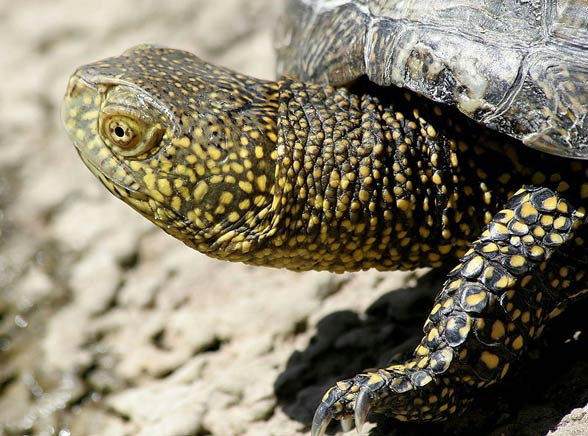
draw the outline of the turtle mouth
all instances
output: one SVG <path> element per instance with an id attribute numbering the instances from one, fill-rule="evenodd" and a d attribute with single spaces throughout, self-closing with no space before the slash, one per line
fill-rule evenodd
<path id="1" fill-rule="evenodd" d="M 131 198 L 147 205 L 149 204 L 149 197 L 145 193 L 122 184 L 101 171 L 99 167 L 84 155 L 83 151 L 76 144 L 76 149 L 80 158 L 94 176 L 98 178 L 103 185 L 110 191 L 117 196 L 123 199 Z"/>
<path id="2" fill-rule="evenodd" d="M 105 174 L 90 160 L 78 149 L 78 153 L 80 157 L 92 174 L 97 177 L 102 184 L 114 195 L 129 205 L 138 212 L 157 225 L 170 229 L 168 224 L 171 222 L 185 233 L 190 233 L 195 235 L 199 232 L 190 232 L 193 223 L 184 216 L 172 210 L 165 204 L 161 203 L 142 192 L 127 186 L 121 184 L 114 179 Z"/>

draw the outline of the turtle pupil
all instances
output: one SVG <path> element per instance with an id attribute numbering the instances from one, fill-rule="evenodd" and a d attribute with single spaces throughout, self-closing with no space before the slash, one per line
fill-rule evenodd
<path id="1" fill-rule="evenodd" d="M 123 128 L 119 126 L 117 126 L 114 130 L 115 135 L 120 138 L 123 138 L 125 134 L 125 132 Z"/>

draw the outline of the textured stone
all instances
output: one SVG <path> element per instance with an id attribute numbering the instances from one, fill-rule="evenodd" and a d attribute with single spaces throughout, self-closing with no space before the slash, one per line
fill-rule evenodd
<path id="1" fill-rule="evenodd" d="M 586 435 L 588 426 L 588 406 L 572 410 L 569 414 L 564 417 L 558 426 L 558 428 L 548 433 L 548 436 L 582 436 Z"/>
<path id="2" fill-rule="evenodd" d="M 43 299 L 49 296 L 55 285 L 50 276 L 37 266 L 33 265 L 13 286 L 15 292 L 10 295 L 12 302 L 21 312 L 42 302 Z"/>
<path id="3" fill-rule="evenodd" d="M 114 298 L 117 289 L 121 280 L 121 272 L 115 261 L 114 255 L 102 250 L 90 251 L 84 258 L 73 267 L 70 283 L 74 296 L 75 304 L 82 310 L 90 314 L 95 314 L 106 310 Z M 96 271 L 100 271 L 101 280 L 96 279 Z"/>
<path id="4" fill-rule="evenodd" d="M 144 436 L 179 436 L 191 434 L 196 434 L 202 430 L 202 419 L 206 408 L 201 393 L 195 387 L 185 386 L 173 386 L 162 385 L 128 390 L 111 398 L 108 402 L 109 406 L 122 415 L 129 417 L 131 423 L 135 428 L 133 434 Z"/>

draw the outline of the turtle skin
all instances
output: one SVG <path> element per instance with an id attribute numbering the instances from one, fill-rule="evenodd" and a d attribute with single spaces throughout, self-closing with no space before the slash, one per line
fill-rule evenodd
<path id="1" fill-rule="evenodd" d="M 549 155 L 526 147 L 516 140 L 484 129 L 457 111 L 399 89 L 358 82 L 341 88 L 298 82 L 286 77 L 274 82 L 258 80 L 205 62 L 189 52 L 152 46 L 138 46 L 118 56 L 81 67 L 71 77 L 63 104 L 63 122 L 82 160 L 108 190 L 165 231 L 195 249 L 215 258 L 297 270 L 355 271 L 368 269 L 401 270 L 454 264 L 424 326 L 424 337 L 410 359 L 336 383 L 325 395 L 312 422 L 312 435 L 323 435 L 330 420 L 353 418 L 360 430 L 369 412 L 389 414 L 402 421 L 436 421 L 463 412 L 479 391 L 500 381 L 527 356 L 529 346 L 540 336 L 546 324 L 587 291 L 586 206 L 588 195 L 588 162 Z"/>

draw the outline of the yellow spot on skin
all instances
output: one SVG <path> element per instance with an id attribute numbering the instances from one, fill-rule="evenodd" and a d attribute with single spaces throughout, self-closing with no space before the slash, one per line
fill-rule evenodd
<path id="1" fill-rule="evenodd" d="M 523 338 L 520 334 L 513 342 L 512 345 L 513 350 L 517 351 L 521 349 L 522 348 L 524 343 Z"/>
<path id="2" fill-rule="evenodd" d="M 193 194 L 194 198 L 195 201 L 198 202 L 202 200 L 208 191 L 208 184 L 204 182 L 199 182 L 195 189 Z"/>
<path id="3" fill-rule="evenodd" d="M 557 210 L 562 213 L 568 213 L 569 209 L 567 202 L 561 201 L 557 204 Z"/>
<path id="4" fill-rule="evenodd" d="M 438 334 L 439 333 L 437 329 L 436 328 L 432 328 L 427 336 L 427 339 L 429 342 L 433 340 Z"/>
<path id="5" fill-rule="evenodd" d="M 484 259 L 480 256 L 475 256 L 467 263 L 464 269 L 464 273 L 467 275 L 470 275 L 475 273 L 481 269 L 484 263 Z"/>
<path id="6" fill-rule="evenodd" d="M 564 242 L 563 238 L 560 234 L 556 233 L 552 233 L 548 235 L 549 240 L 554 244 L 560 245 Z"/>
<path id="7" fill-rule="evenodd" d="M 555 219 L 553 224 L 554 228 L 558 230 L 561 229 L 567 224 L 568 220 L 564 217 L 559 217 Z"/>
<path id="8" fill-rule="evenodd" d="M 157 182 L 158 188 L 160 192 L 164 195 L 170 197 L 173 193 L 173 191 L 170 182 L 166 179 L 158 179 Z"/>
<path id="9" fill-rule="evenodd" d="M 522 218 L 526 218 L 534 216 L 538 214 L 538 211 L 531 204 L 527 202 L 522 205 L 520 210 Z"/>
<path id="10" fill-rule="evenodd" d="M 151 173 L 147 174 L 142 178 L 145 184 L 145 186 L 150 190 L 154 190 L 155 188 L 156 182 L 156 178 L 155 174 Z"/>
<path id="11" fill-rule="evenodd" d="M 480 360 L 488 369 L 492 370 L 497 368 L 499 363 L 499 358 L 496 354 L 488 352 L 489 351 L 483 351 L 481 354 Z"/>
<path id="12" fill-rule="evenodd" d="M 556 209 L 557 203 L 557 197 L 553 196 L 550 196 L 550 197 L 544 200 L 542 204 L 543 208 L 549 211 L 552 211 Z"/>
<path id="13" fill-rule="evenodd" d="M 538 238 L 542 238 L 545 234 L 545 230 L 542 227 L 536 226 L 533 231 L 533 235 Z"/>
<path id="14" fill-rule="evenodd" d="M 431 312 L 431 315 L 433 315 L 437 313 L 441 307 L 441 306 L 438 302 L 433 308 Z"/>
<path id="15" fill-rule="evenodd" d="M 526 324 L 527 323 L 530 321 L 530 313 L 529 311 L 525 311 L 521 316 L 521 321 Z"/>
<path id="16" fill-rule="evenodd" d="M 188 148 L 190 147 L 191 143 L 188 137 L 183 137 L 176 141 L 177 145 L 181 147 Z"/>
<path id="17" fill-rule="evenodd" d="M 542 225 L 546 227 L 551 226 L 553 222 L 554 218 L 550 215 L 543 215 L 540 220 Z"/>
<path id="18" fill-rule="evenodd" d="M 245 199 L 240 202 L 239 202 L 238 206 L 240 210 L 246 210 L 250 208 L 251 202 L 249 199 Z"/>
<path id="19" fill-rule="evenodd" d="M 486 293 L 484 292 L 480 292 L 476 294 L 468 295 L 466 298 L 466 303 L 471 306 L 475 306 L 482 302 L 486 297 Z"/>
<path id="20" fill-rule="evenodd" d="M 175 196 L 172 198 L 171 205 L 172 209 L 178 212 L 180 211 L 182 203 L 181 199 L 177 196 Z"/>
<path id="21" fill-rule="evenodd" d="M 439 253 L 443 255 L 447 254 L 451 251 L 452 247 L 452 245 L 439 245 L 438 247 Z"/>
<path id="22" fill-rule="evenodd" d="M 149 190 L 149 194 L 152 199 L 160 203 L 162 203 L 166 200 L 165 199 L 161 193 L 159 191 L 155 190 Z M 160 213 L 158 212 L 157 212 L 156 215 Z"/>
<path id="23" fill-rule="evenodd" d="M 89 111 L 85 113 L 83 113 L 83 115 L 81 117 L 82 120 L 89 120 L 96 119 L 99 115 L 98 111 Z"/>
<path id="24" fill-rule="evenodd" d="M 251 183 L 246 181 L 239 181 L 238 185 L 245 193 L 250 194 L 253 192 L 253 187 Z"/>
<path id="25" fill-rule="evenodd" d="M 504 366 L 501 372 L 500 379 L 501 377 L 501 379 L 505 377 L 509 370 L 510 365 L 507 361 Z"/>
<path id="26" fill-rule="evenodd" d="M 409 210 L 410 206 L 410 202 L 408 200 L 402 199 L 400 199 L 396 201 L 396 205 L 400 210 L 405 211 Z"/>
<path id="27" fill-rule="evenodd" d="M 234 196 L 231 192 L 225 191 L 221 193 L 219 197 L 220 204 L 227 205 L 229 205 L 232 201 L 234 197 Z"/>
<path id="28" fill-rule="evenodd" d="M 482 250 L 485 253 L 492 253 L 498 251 L 498 246 L 494 243 L 489 243 L 483 246 Z"/>
<path id="29" fill-rule="evenodd" d="M 276 134 L 272 132 L 268 132 L 267 135 L 268 139 L 270 139 L 270 141 L 275 142 L 273 143 L 277 142 L 277 138 Z"/>
<path id="30" fill-rule="evenodd" d="M 540 185 L 546 182 L 546 177 L 542 172 L 538 172 L 534 174 L 532 178 L 532 183 L 536 185 Z"/>
<path id="31" fill-rule="evenodd" d="M 502 275 L 499 280 L 496 281 L 495 286 L 500 289 L 504 289 L 508 287 L 510 287 L 514 284 L 515 280 L 505 275 Z"/>
<path id="32" fill-rule="evenodd" d="M 494 229 L 498 234 L 503 235 L 508 235 L 509 233 L 507 228 L 505 225 L 498 223 L 497 222 L 494 226 Z"/>
<path id="33" fill-rule="evenodd" d="M 511 257 L 510 262 L 511 265 L 516 268 L 521 267 L 525 265 L 525 259 L 523 256 L 519 255 L 515 255 Z"/>
<path id="34" fill-rule="evenodd" d="M 415 351 L 415 354 L 419 356 L 426 356 L 430 353 L 429 349 L 421 345 L 419 345 Z"/>
<path id="35" fill-rule="evenodd" d="M 453 298 L 449 298 L 443 303 L 443 307 L 448 308 L 450 308 L 454 306 L 455 302 Z"/>
<path id="36" fill-rule="evenodd" d="M 526 233 L 529 231 L 529 227 L 525 224 L 521 222 L 513 222 L 512 227 L 513 230 L 519 233 Z"/>
<path id="37" fill-rule="evenodd" d="M 539 257 L 544 255 L 544 250 L 542 247 L 538 246 L 532 246 L 530 252 L 534 257 Z"/>
<path id="38" fill-rule="evenodd" d="M 218 148 L 214 147 L 209 147 L 207 151 L 209 157 L 215 161 L 217 161 L 221 159 L 222 155 L 221 151 Z"/>
<path id="39" fill-rule="evenodd" d="M 238 174 L 240 174 L 244 172 L 244 166 L 236 162 L 232 162 L 229 164 L 230 172 Z"/>
<path id="40" fill-rule="evenodd" d="M 505 332 L 505 327 L 503 322 L 499 320 L 497 320 L 492 324 L 491 337 L 493 340 L 498 341 L 502 339 L 505 335 L 506 331 Z"/>
<path id="41" fill-rule="evenodd" d="M 376 385 L 382 382 L 383 380 L 381 376 L 378 373 L 372 372 L 368 374 L 370 375 L 370 376 L 367 382 L 368 387 L 369 386 L 372 385 Z"/>
<path id="42" fill-rule="evenodd" d="M 260 175 L 262 176 L 257 177 L 255 182 L 260 192 L 265 192 L 267 188 L 267 177 L 264 175 Z"/>

